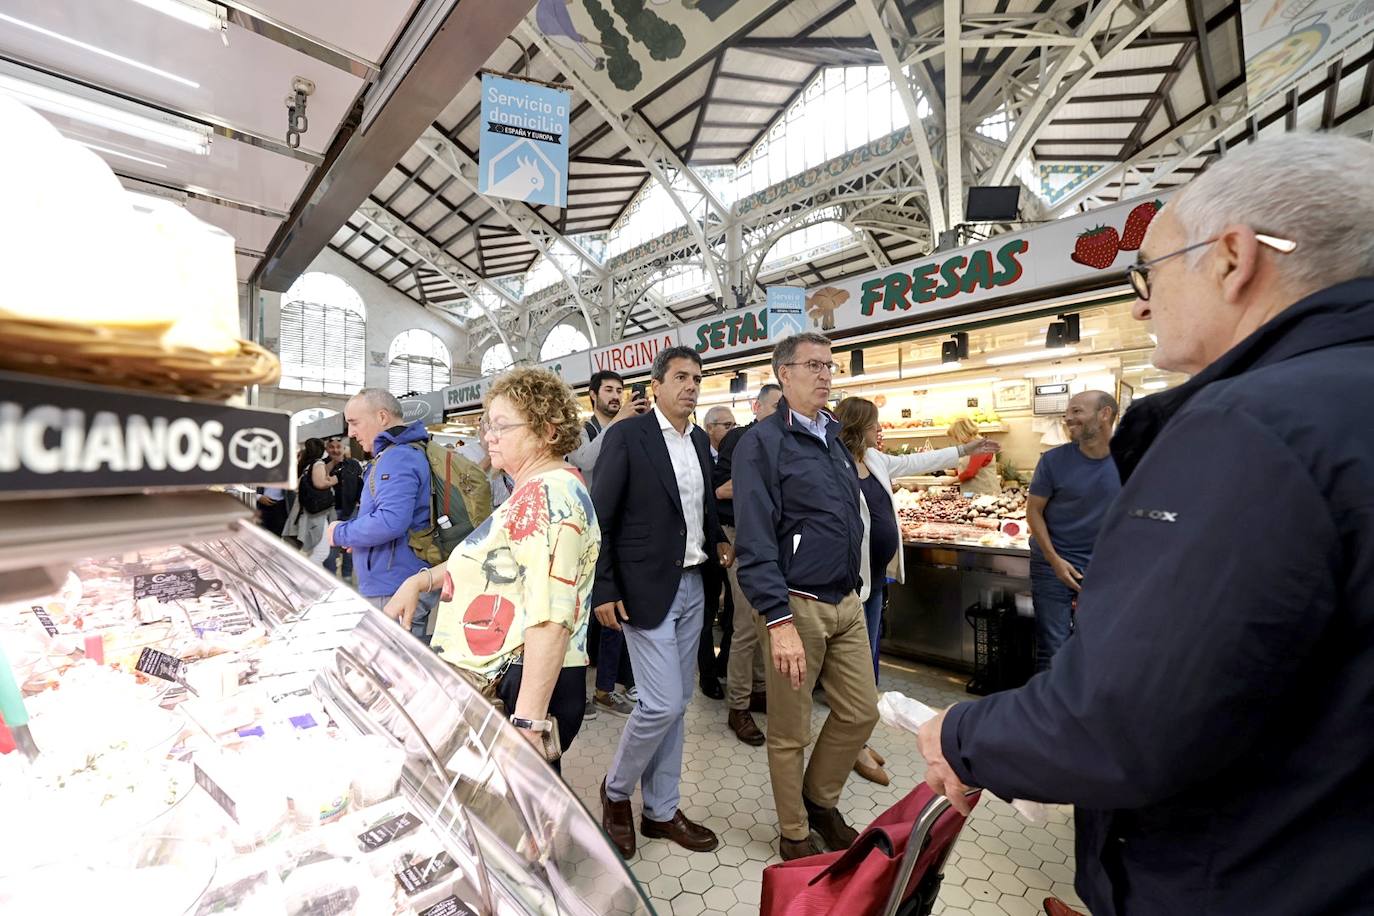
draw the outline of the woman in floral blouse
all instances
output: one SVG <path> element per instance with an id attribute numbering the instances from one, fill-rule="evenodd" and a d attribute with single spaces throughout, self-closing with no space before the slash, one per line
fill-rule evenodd
<path id="1" fill-rule="evenodd" d="M 572 391 L 556 376 L 544 370 L 518 369 L 497 378 L 486 398 L 485 442 L 492 465 L 514 479 L 513 494 L 455 550 L 445 564 L 421 571 L 406 581 L 384 610 L 407 627 L 421 591 L 444 590 L 431 647 L 478 686 L 495 681 L 495 692 L 516 725 L 536 748 L 543 748 L 552 723 L 557 723 L 557 745 L 565 751 L 579 730 L 585 709 L 586 631 L 600 535 L 592 503 L 582 476 L 562 458 L 580 444 L 581 424 Z"/>

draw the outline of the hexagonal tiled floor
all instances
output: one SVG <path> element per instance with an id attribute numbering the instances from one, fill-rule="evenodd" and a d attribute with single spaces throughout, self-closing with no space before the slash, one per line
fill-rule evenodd
<path id="1" fill-rule="evenodd" d="M 681 803 L 685 814 L 715 830 L 722 844 L 714 853 L 689 853 L 664 841 L 639 839 L 639 851 L 630 864 L 660 916 L 742 916 L 758 912 L 763 868 L 776 862 L 778 837 L 765 749 L 742 745 L 725 726 L 725 704 L 696 694 L 688 714 Z M 1073 832 L 1069 809 L 1055 810 L 1049 823 L 1036 827 L 1022 820 L 1009 805 L 988 795 L 975 810 L 950 857 L 935 914 L 950 916 L 1035 916 L 1045 896 L 1054 895 L 1086 912 L 1073 890 Z M 910 791 L 925 770 L 913 737 L 879 724 L 871 743 L 886 757 L 893 784 L 885 789 L 854 775 L 848 783 L 839 809 L 859 829 Z M 598 791 L 626 720 L 604 713 L 587 722 L 564 760 L 564 777 L 596 817 L 600 815 Z M 938 708 L 966 698 L 962 678 L 937 669 L 884 659 L 880 690 L 897 690 Z M 817 703 L 817 723 L 828 711 Z M 638 796 L 633 802 L 638 819 Z"/>

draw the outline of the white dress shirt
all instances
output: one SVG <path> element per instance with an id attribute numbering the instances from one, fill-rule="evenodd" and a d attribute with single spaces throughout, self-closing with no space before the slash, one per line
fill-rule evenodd
<path id="1" fill-rule="evenodd" d="M 823 443 L 827 443 L 827 425 L 828 413 L 822 410 L 818 412 L 814 420 L 809 419 L 795 410 L 791 411 L 793 420 L 805 430 L 820 439 Z"/>
<path id="2" fill-rule="evenodd" d="M 656 405 L 654 411 L 657 417 L 671 461 L 683 510 L 686 528 L 686 543 L 683 567 L 688 568 L 698 566 L 706 562 L 704 523 L 705 484 L 699 459 L 691 435 L 693 426 L 689 423 L 684 434 L 677 431 Z"/>

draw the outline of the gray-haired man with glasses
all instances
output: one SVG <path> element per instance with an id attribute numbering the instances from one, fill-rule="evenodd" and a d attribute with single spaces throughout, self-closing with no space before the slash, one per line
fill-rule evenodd
<path id="1" fill-rule="evenodd" d="M 774 798 L 781 829 L 780 855 L 788 860 L 816 854 L 813 829 L 832 851 L 850 847 L 857 835 L 835 808 L 845 783 L 878 718 L 871 650 L 859 596 L 863 534 L 858 479 L 849 451 L 838 439 L 840 425 L 826 410 L 834 370 L 829 339 L 816 333 L 802 333 L 779 342 L 771 361 L 784 395 L 775 412 L 740 441 L 733 458 L 733 494 L 741 588 L 760 617 L 767 664 L 768 753 Z M 812 692 L 819 680 L 831 708 L 807 765 L 804 752 L 811 741 Z"/>
<path id="2" fill-rule="evenodd" d="M 1095 916 L 1129 913 L 1374 913 L 1374 728 L 1374 497 L 1374 145 L 1325 133 L 1287 136 L 1236 148 L 1182 190 L 1152 221 L 1133 274 L 1136 318 L 1153 323 L 1156 367 L 1192 375 L 1188 383 L 1137 401 L 1126 414 L 1111 445 L 1123 482 L 1094 546 L 1092 569 L 1079 596 L 1076 631 L 1048 670 L 1019 689 L 953 707 L 926 725 L 919 736 L 929 783 L 962 810 L 964 784 L 988 788 L 1000 796 L 1076 804 L 1076 889 Z"/>

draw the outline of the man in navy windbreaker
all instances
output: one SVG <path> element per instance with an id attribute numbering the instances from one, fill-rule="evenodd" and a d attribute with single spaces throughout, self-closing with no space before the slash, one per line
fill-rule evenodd
<path id="1" fill-rule="evenodd" d="M 1285 916 L 1374 913 L 1374 241 L 1374 145 L 1332 135 L 1289 135 L 1229 153 L 1156 215 L 1132 272 L 1136 318 L 1152 320 L 1159 341 L 1154 365 L 1195 375 L 1185 386 L 1140 400 L 1126 415 L 1113 446 L 1124 487 L 1106 517 L 1080 599 L 1075 633 L 1048 671 L 1017 690 L 954 706 L 921 730 L 929 784 L 962 804 L 961 784 L 986 787 L 1000 796 L 1077 805 L 1077 890 L 1095 916 L 1151 914 L 1281 914 Z"/>
<path id="2" fill-rule="evenodd" d="M 372 457 L 363 479 L 361 502 L 355 519 L 332 523 L 328 533 L 332 544 L 353 549 L 359 592 L 380 609 L 398 589 L 403 581 L 427 566 L 408 545 L 410 531 L 429 527 L 431 506 L 431 471 L 426 454 L 408 443 L 426 443 L 429 437 L 422 420 L 406 426 L 401 405 L 393 395 L 382 389 L 363 389 L 346 404 L 345 413 L 349 435 L 371 450 Z M 412 632 L 423 641 L 430 611 L 437 603 L 439 592 L 424 592 L 412 622 Z"/>

